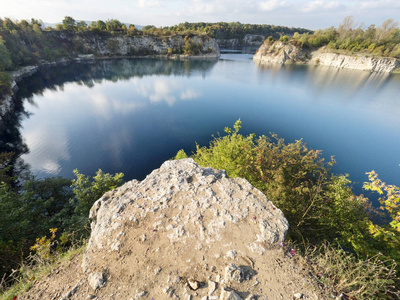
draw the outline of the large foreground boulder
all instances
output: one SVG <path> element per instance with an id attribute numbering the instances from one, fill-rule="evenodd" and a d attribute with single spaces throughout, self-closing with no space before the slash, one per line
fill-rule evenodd
<path id="1" fill-rule="evenodd" d="M 46 280 L 38 284 L 31 292 L 39 293 L 40 298 L 29 297 L 20 299 L 170 299 L 199 299 L 203 300 L 222 299 L 293 299 L 294 295 L 300 295 L 306 299 L 323 299 L 309 278 L 301 274 L 301 268 L 297 267 L 293 257 L 283 250 L 282 242 L 288 229 L 288 223 L 281 211 L 258 190 L 247 181 L 240 178 L 229 179 L 224 171 L 200 167 L 191 158 L 175 161 L 168 161 L 140 182 L 133 180 L 119 188 L 107 193 L 93 205 L 90 213 L 92 232 L 82 263 L 72 260 L 65 269 L 60 267 Z"/>

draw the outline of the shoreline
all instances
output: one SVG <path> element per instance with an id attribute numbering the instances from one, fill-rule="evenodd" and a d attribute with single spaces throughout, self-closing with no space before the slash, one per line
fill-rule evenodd
<path id="1" fill-rule="evenodd" d="M 18 89 L 18 83 L 24 78 L 32 75 L 38 71 L 41 67 L 48 66 L 55 66 L 77 62 L 93 62 L 102 60 L 123 59 L 149 59 L 172 60 L 176 61 L 179 60 L 216 60 L 220 57 L 220 53 L 207 53 L 209 54 L 195 55 L 189 55 L 177 54 L 169 55 L 163 54 L 140 56 L 126 56 L 122 55 L 118 56 L 95 56 L 94 54 L 82 55 L 78 55 L 78 57 L 72 58 L 63 58 L 57 61 L 51 62 L 47 61 L 43 61 L 35 65 L 26 66 L 22 67 L 18 70 L 7 72 L 11 77 L 10 93 L 5 95 L 0 100 L 0 117 L 3 117 L 12 107 L 12 101 L 15 93 Z"/>
<path id="2" fill-rule="evenodd" d="M 305 50 L 291 44 L 287 44 L 282 42 L 276 42 L 272 43 L 264 43 L 253 57 L 253 61 L 260 63 L 268 63 L 285 65 L 288 64 L 303 64 L 313 66 L 320 66 L 334 67 L 338 69 L 350 69 L 378 73 L 398 73 L 400 70 L 400 60 L 388 57 L 376 57 L 363 54 L 354 54 L 338 53 L 328 50 L 326 46 L 313 50 Z"/>

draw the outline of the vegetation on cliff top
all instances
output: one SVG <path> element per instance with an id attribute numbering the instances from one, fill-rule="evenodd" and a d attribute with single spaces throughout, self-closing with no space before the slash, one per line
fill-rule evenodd
<path id="1" fill-rule="evenodd" d="M 361 25 L 357 25 L 352 17 L 347 17 L 341 25 L 337 28 L 332 27 L 322 30 L 316 30 L 313 34 L 305 33 L 296 33 L 291 37 L 289 42 L 294 45 L 306 48 L 317 48 L 325 46 L 334 51 L 348 51 L 352 53 L 362 53 L 372 55 L 389 57 L 400 58 L 400 29 L 397 22 L 392 19 L 385 20 L 381 26 L 370 25 L 367 29 Z"/>

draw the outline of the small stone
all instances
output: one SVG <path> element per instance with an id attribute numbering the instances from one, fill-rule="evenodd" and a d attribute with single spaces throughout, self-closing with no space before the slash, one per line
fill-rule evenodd
<path id="1" fill-rule="evenodd" d="M 145 291 L 141 291 L 143 292 L 139 292 L 135 295 L 135 299 L 138 298 L 143 297 L 148 293 Z"/>
<path id="2" fill-rule="evenodd" d="M 301 293 L 296 293 L 292 296 L 296 299 L 302 299 L 304 295 Z"/>
<path id="3" fill-rule="evenodd" d="M 106 279 L 105 274 L 101 273 L 91 273 L 88 277 L 88 282 L 91 287 L 95 290 L 106 284 Z"/>
<path id="4" fill-rule="evenodd" d="M 215 296 L 211 296 L 207 299 L 211 300 L 215 300 L 219 298 L 218 296 L 214 295 Z"/>
<path id="5" fill-rule="evenodd" d="M 92 294 L 90 294 L 85 298 L 88 299 L 92 299 L 96 298 L 96 296 Z"/>
<path id="6" fill-rule="evenodd" d="M 235 291 L 231 290 L 232 291 L 228 291 L 225 289 L 223 289 L 221 293 L 220 299 L 223 300 L 242 300 L 242 299 Z"/>
<path id="7" fill-rule="evenodd" d="M 228 281 L 233 281 L 240 282 L 243 280 L 244 274 L 243 270 L 239 267 L 238 267 L 233 264 L 229 264 L 225 269 L 225 280 Z"/>
<path id="8" fill-rule="evenodd" d="M 217 283 L 213 281 L 209 280 L 208 282 L 209 290 L 208 295 L 210 296 L 216 291 L 217 287 Z"/>
<path id="9" fill-rule="evenodd" d="M 226 255 L 226 257 L 234 259 L 236 258 L 237 252 L 234 250 L 229 250 Z"/>
<path id="10" fill-rule="evenodd" d="M 202 300 L 208 300 L 208 298 L 209 297 L 205 296 L 200 299 Z"/>
<path id="11" fill-rule="evenodd" d="M 191 279 L 189 279 L 188 282 L 189 287 L 193 290 L 197 290 L 200 286 L 199 282 L 195 280 Z"/>
<path id="12" fill-rule="evenodd" d="M 250 294 L 244 299 L 247 300 L 256 300 L 257 298 L 255 295 L 251 294 Z M 259 298 L 260 300 L 262 299 L 260 298 Z"/>

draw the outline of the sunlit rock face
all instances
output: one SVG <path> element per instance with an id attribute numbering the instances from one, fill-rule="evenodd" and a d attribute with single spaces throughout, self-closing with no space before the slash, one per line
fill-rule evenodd
<path id="1" fill-rule="evenodd" d="M 260 63 L 283 64 L 290 64 L 294 63 L 299 64 L 303 64 L 307 63 L 313 65 L 320 65 L 332 67 L 359 70 L 382 73 L 389 73 L 400 67 L 400 61 L 393 58 L 379 58 L 367 56 L 362 54 L 348 55 L 334 53 L 325 46 L 315 51 L 307 50 L 302 49 L 289 43 L 285 43 L 278 41 L 273 43 L 264 42 L 253 57 L 253 60 Z"/>
<path id="2" fill-rule="evenodd" d="M 113 56 L 118 55 L 122 56 L 133 55 L 146 55 L 150 54 L 157 55 L 165 55 L 168 53 L 168 49 L 181 49 L 185 44 L 185 37 L 179 35 L 168 37 L 138 37 L 124 36 L 102 37 L 101 35 L 85 36 L 78 35 L 73 37 L 74 43 L 80 44 L 89 52 L 99 55 L 111 55 Z M 200 50 L 199 55 L 192 55 L 189 57 L 203 57 L 216 58 L 220 56 L 220 51 L 218 45 L 214 38 L 193 36 L 190 41 L 197 45 Z M 184 55 L 178 55 L 181 57 Z"/>

